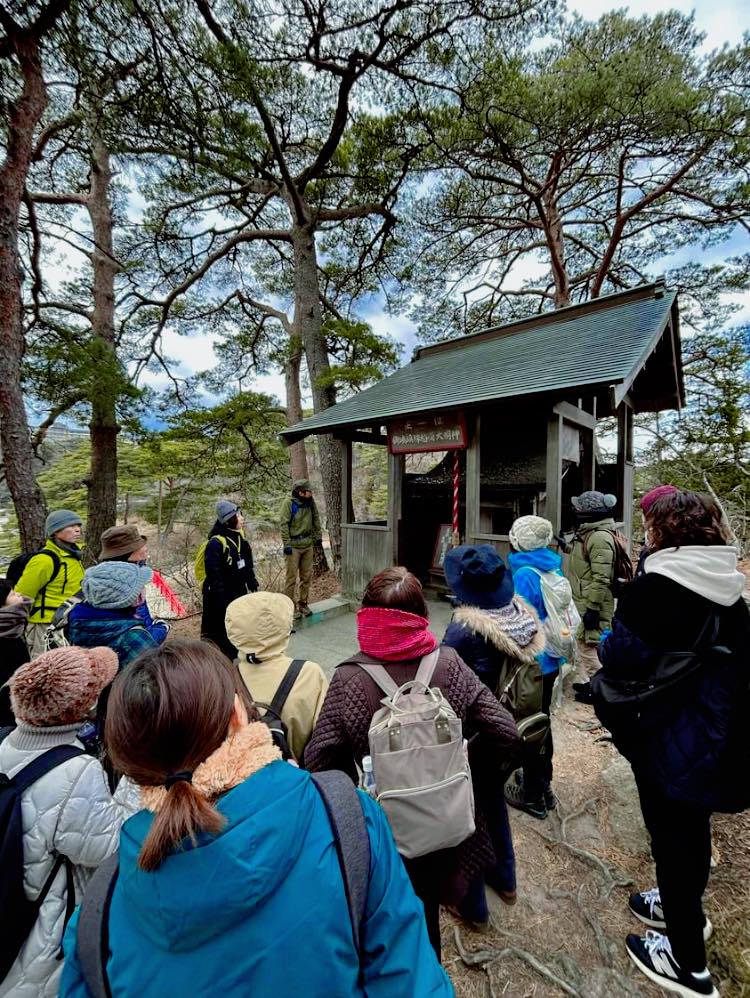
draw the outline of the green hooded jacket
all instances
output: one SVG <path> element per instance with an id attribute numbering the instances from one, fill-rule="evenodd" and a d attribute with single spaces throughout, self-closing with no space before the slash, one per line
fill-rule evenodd
<path id="1" fill-rule="evenodd" d="M 580 524 L 569 559 L 569 574 L 574 599 L 581 615 L 588 609 L 599 610 L 602 623 L 607 623 L 611 620 L 614 608 L 614 599 L 611 588 L 614 572 L 616 542 L 613 535 L 615 524 L 611 516 L 595 522 Z"/>
<path id="2" fill-rule="evenodd" d="M 283 545 L 301 549 L 308 547 L 322 539 L 322 531 L 317 507 L 313 499 L 309 505 L 301 503 L 297 498 L 290 496 L 282 504 L 279 514 L 279 522 Z"/>

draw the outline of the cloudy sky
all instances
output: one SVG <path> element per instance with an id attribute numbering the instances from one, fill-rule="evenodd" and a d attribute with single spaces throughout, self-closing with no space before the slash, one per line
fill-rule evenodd
<path id="1" fill-rule="evenodd" d="M 675 8 L 687 13 L 694 11 L 697 28 L 705 34 L 705 47 L 708 51 L 726 43 L 737 44 L 744 32 L 750 31 L 750 2 L 746 0 L 699 0 L 695 4 L 685 0 L 677 0 L 670 4 L 656 3 L 652 0 L 634 0 L 626 6 L 631 15 L 652 14 L 659 9 Z M 166 355 L 180 358 L 183 375 L 207 368 L 210 364 L 213 338 L 210 333 L 186 338 L 166 330 L 164 338 Z M 408 360 L 414 344 L 413 327 L 407 318 L 384 314 L 378 301 L 374 301 L 361 312 L 377 332 L 388 334 L 404 345 L 404 361 Z M 604 0 L 578 0 L 568 6 L 588 19 L 595 19 L 607 11 L 624 7 L 624 3 L 611 3 Z M 283 399 L 283 378 L 279 375 L 258 377 L 254 387 Z M 717 257 L 723 257 L 747 249 L 746 238 L 739 237 L 718 248 Z M 740 318 L 750 320 L 750 297 L 744 301 Z M 161 386 L 166 380 L 162 375 L 156 374 L 148 377 L 152 384 Z"/>

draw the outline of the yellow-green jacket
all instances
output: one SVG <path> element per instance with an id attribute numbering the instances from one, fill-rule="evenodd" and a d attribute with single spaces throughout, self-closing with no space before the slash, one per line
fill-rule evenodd
<path id="1" fill-rule="evenodd" d="M 29 617 L 29 623 L 50 623 L 56 609 L 66 600 L 80 591 L 85 571 L 79 556 L 47 539 L 43 550 L 50 551 L 56 555 L 60 563 L 60 568 L 54 577 L 54 561 L 48 555 L 39 553 L 31 558 L 26 565 L 22 575 L 15 587 L 16 591 L 32 600 L 33 604 Z"/>

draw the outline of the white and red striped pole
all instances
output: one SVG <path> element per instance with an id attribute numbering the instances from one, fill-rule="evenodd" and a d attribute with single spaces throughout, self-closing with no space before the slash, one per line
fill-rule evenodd
<path id="1" fill-rule="evenodd" d="M 453 505 L 452 514 L 453 546 L 456 547 L 460 545 L 459 524 L 459 497 L 460 475 L 459 450 L 453 450 Z"/>

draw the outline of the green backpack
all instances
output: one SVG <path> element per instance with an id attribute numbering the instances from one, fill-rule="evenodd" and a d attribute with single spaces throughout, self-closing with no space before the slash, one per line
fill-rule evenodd
<path id="1" fill-rule="evenodd" d="M 208 543 L 214 538 L 208 538 L 202 542 L 197 551 L 194 563 L 194 572 L 196 581 L 202 585 L 206 578 L 205 554 Z M 219 534 L 214 536 L 219 540 L 229 558 L 228 545 L 226 538 Z"/>

